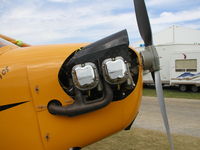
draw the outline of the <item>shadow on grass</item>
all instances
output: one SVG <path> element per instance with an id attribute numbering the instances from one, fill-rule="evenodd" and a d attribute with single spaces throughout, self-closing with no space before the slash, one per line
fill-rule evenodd
<path id="1" fill-rule="evenodd" d="M 156 131 L 149 130 L 138 128 L 137 128 L 127 131 L 123 131 L 116 134 L 100 141 L 87 147 L 83 148 L 83 150 L 169 150 L 169 147 L 166 135 L 163 133 Z M 193 137 L 191 136 L 177 135 L 173 135 L 174 141 L 175 149 L 180 150 L 197 150 L 200 146 L 200 138 Z"/>

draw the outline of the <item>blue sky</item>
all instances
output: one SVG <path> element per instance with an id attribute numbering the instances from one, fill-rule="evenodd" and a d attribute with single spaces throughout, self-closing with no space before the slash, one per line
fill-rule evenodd
<path id="1" fill-rule="evenodd" d="M 83 42 L 92 42 L 111 34 L 124 29 L 128 30 L 130 41 L 132 43 L 140 39 L 135 16 L 133 4 L 133 0 L 56 0 L 0 0 L 0 33 L 23 41 L 32 44 L 76 43 Z M 178 25 L 200 30 L 200 0 L 146 0 L 153 32 L 158 32 L 172 25 Z"/>

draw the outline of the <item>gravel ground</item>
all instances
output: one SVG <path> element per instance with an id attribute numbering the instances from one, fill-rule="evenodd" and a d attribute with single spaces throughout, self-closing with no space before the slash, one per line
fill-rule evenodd
<path id="1" fill-rule="evenodd" d="M 175 133 L 188 135 L 198 137 L 200 137 L 200 100 L 185 99 L 169 98 L 165 98 L 165 99 L 167 110 L 170 126 L 172 133 Z M 161 115 L 158 103 L 156 98 L 154 97 L 146 97 L 146 96 L 142 98 L 142 102 L 141 106 L 140 111 L 132 127 L 137 127 L 149 129 L 162 131 L 165 132 L 164 125 L 162 121 Z"/>

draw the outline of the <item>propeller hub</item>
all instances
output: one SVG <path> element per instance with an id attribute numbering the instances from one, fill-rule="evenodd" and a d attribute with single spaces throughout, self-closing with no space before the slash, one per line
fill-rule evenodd
<path id="1" fill-rule="evenodd" d="M 142 57 L 143 64 L 144 70 L 149 70 L 151 72 L 159 71 L 160 69 L 159 57 L 155 47 L 153 46 L 147 46 L 149 47 L 145 47 L 145 51 L 143 51 L 140 53 Z"/>

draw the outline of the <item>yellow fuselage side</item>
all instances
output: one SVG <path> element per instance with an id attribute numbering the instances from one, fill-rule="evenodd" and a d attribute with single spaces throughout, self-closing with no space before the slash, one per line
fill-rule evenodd
<path id="1" fill-rule="evenodd" d="M 56 116 L 49 113 L 47 109 L 47 105 L 50 100 L 55 99 L 59 100 L 63 105 L 67 105 L 73 102 L 72 98 L 66 94 L 60 85 L 58 79 L 58 73 L 65 59 L 76 50 L 86 45 L 87 44 L 65 44 L 61 45 L 35 46 L 30 47 L 6 49 L 4 46 L 2 51 L 0 47 L 0 72 L 1 76 L 0 81 L 0 106 L 8 106 L 9 104 L 24 103 L 8 109 L 2 109 L 0 112 L 0 145 L 2 150 L 66 150 L 71 147 L 82 147 L 95 142 L 121 130 L 127 127 L 135 118 L 138 112 L 142 94 L 142 69 L 141 60 L 138 54 L 139 64 L 139 75 L 137 84 L 133 92 L 125 99 L 118 101 L 112 102 L 107 106 L 101 109 L 88 113 L 73 117 L 61 116 Z"/>

